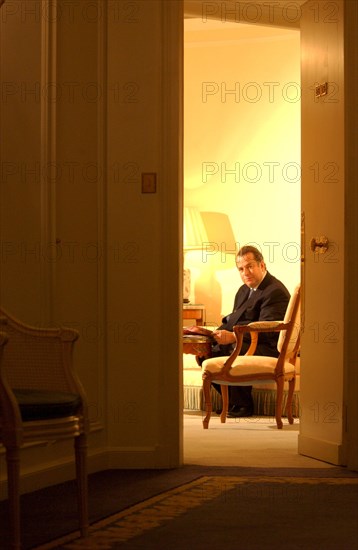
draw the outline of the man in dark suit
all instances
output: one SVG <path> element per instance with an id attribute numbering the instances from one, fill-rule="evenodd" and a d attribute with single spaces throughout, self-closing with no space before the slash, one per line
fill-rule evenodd
<path id="1" fill-rule="evenodd" d="M 222 319 L 222 324 L 213 334 L 216 342 L 212 349 L 212 357 L 230 355 L 234 347 L 235 337 L 233 330 L 234 325 L 242 325 L 257 321 L 283 320 L 289 300 L 290 295 L 283 283 L 267 272 L 265 263 L 261 252 L 253 246 L 244 246 L 238 252 L 236 258 L 236 264 L 242 280 L 244 284 L 239 289 L 235 297 L 233 312 Z M 252 386 L 230 386 L 229 391 L 229 417 L 242 417 L 253 416 Z M 260 333 L 255 355 L 264 355 L 278 357 L 277 347 L 278 333 Z M 250 344 L 250 333 L 244 335 L 242 348 L 240 354 L 245 354 Z M 221 387 L 214 385 L 219 392 Z"/>

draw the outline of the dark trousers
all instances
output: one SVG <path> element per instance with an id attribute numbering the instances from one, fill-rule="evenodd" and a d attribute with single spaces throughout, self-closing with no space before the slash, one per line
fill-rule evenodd
<path id="1" fill-rule="evenodd" d="M 228 386 L 229 398 L 229 409 L 234 406 L 247 408 L 253 410 L 252 386 Z M 221 390 L 220 385 L 213 383 L 212 385 L 219 394 L 221 394 Z"/>

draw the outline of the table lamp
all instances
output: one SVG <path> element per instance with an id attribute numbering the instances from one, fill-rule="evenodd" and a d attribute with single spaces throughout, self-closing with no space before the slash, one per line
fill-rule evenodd
<path id="1" fill-rule="evenodd" d="M 204 254 L 207 253 L 207 260 L 209 257 L 215 260 L 216 269 L 232 268 L 234 265 L 232 255 L 236 256 L 238 250 L 230 220 L 227 214 L 221 212 L 209 211 L 201 211 L 200 213 L 202 222 L 204 226 L 207 237 L 207 242 L 204 249 Z M 225 257 L 229 254 L 229 258 Z"/>
<path id="2" fill-rule="evenodd" d="M 222 316 L 231 305 L 232 294 L 230 292 L 230 305 L 226 304 L 223 312 L 223 299 L 227 302 L 228 298 L 227 294 L 223 292 L 226 280 L 231 281 L 231 274 L 229 278 L 222 276 L 226 270 L 227 274 L 231 271 L 236 275 L 235 262 L 235 257 L 237 253 L 238 247 L 231 224 L 229 216 L 225 213 L 212 211 L 202 211 L 200 213 L 208 239 L 203 248 L 202 253 L 202 263 L 206 265 L 201 270 L 200 275 L 195 282 L 195 295 L 197 302 L 206 304 L 206 318 L 208 323 L 219 324 Z"/>
<path id="3" fill-rule="evenodd" d="M 187 304 L 190 300 L 191 280 L 190 270 L 186 265 L 186 257 L 185 259 L 186 252 L 198 250 L 202 250 L 204 246 L 208 241 L 207 234 L 198 208 L 194 207 L 184 207 L 184 220 L 183 227 L 184 231 L 183 240 L 184 260 L 183 287 L 183 302 Z"/>

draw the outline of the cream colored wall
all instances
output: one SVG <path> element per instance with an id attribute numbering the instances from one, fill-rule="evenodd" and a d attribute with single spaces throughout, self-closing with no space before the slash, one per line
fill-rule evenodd
<path id="1" fill-rule="evenodd" d="M 185 109 L 184 170 L 185 205 L 196 206 L 199 210 L 224 212 L 229 216 L 237 246 L 249 243 L 256 244 L 263 252 L 269 271 L 282 280 L 291 292 L 300 279 L 300 42 L 299 31 L 219 22 L 213 23 L 190 19 L 185 21 L 185 40 L 184 105 Z M 214 244 L 215 253 L 187 253 L 188 265 L 192 271 L 192 301 L 203 302 L 207 309 L 207 322 L 218 323 L 222 315 L 231 311 L 235 292 L 241 283 L 231 254 L 225 254 L 225 247 L 219 241 Z"/>
<path id="2" fill-rule="evenodd" d="M 3 5 L 1 15 L 1 72 L 3 99 L 1 106 L 1 153 L 2 171 L 1 194 L 1 305 L 25 323 L 43 326 L 54 325 L 70 326 L 78 330 L 80 337 L 75 350 L 75 364 L 88 395 L 92 427 L 90 442 L 91 470 L 98 467 L 96 455 L 102 451 L 106 439 L 104 411 L 106 401 L 104 395 L 105 372 L 104 357 L 105 322 L 102 314 L 104 289 L 103 272 L 104 243 L 103 226 L 103 195 L 102 102 L 97 99 L 104 92 L 98 48 L 104 21 L 93 14 L 93 10 L 88 2 L 78 3 L 72 11 L 64 0 L 51 3 L 13 1 Z M 24 450 L 22 459 L 23 491 L 73 477 L 73 457 L 72 442 L 62 442 L 51 445 L 40 445 Z M 7 469 L 1 464 L 1 480 Z"/>
<path id="3" fill-rule="evenodd" d="M 180 123 L 180 30 L 183 18 L 180 3 L 163 3 L 158 0 L 131 3 L 80 1 L 70 6 L 66 0 L 51 2 L 52 12 L 43 11 L 48 4 L 34 1 L 31 5 L 15 0 L 1 8 L 1 70 L 3 98 L 1 106 L 1 158 L 3 173 L 1 188 L 1 304 L 12 313 L 29 324 L 67 324 L 80 332 L 75 354 L 75 364 L 88 395 L 91 418 L 89 445 L 89 471 L 115 467 L 172 467 L 180 464 L 182 454 L 181 407 L 180 323 L 181 283 L 178 248 L 181 244 Z M 74 477 L 72 442 L 26 448 L 22 454 L 22 490 L 26 491 Z M 141 193 L 141 175 L 144 171 L 157 173 L 157 193 Z M 0 490 L 4 497 L 6 472 L 3 453 L 0 449 Z"/>
<path id="4" fill-rule="evenodd" d="M 2 87 L 1 132 L 1 154 L 2 166 L 1 189 L 1 234 L 2 244 L 1 267 L 1 300 L 4 307 L 16 305 L 16 313 L 26 321 L 32 317 L 37 323 L 42 321 L 44 263 L 41 248 L 43 231 L 41 215 L 42 187 L 40 160 L 42 154 L 41 129 L 41 115 L 42 105 L 39 84 L 41 77 L 41 22 L 37 20 L 27 21 L 26 32 L 22 32 L 25 27 L 20 16 L 6 17 L 6 10 L 9 6 L 3 5 L 1 13 L 1 73 Z M 35 316 L 33 312 L 33 304 L 38 304 Z M 28 299 L 31 290 L 31 300 Z"/>
<path id="5" fill-rule="evenodd" d="M 118 467 L 165 467 L 177 465 L 181 459 L 181 392 L 180 343 L 179 336 L 181 324 L 180 315 L 181 270 L 177 247 L 181 240 L 181 160 L 179 156 L 181 144 L 180 76 L 180 53 L 182 13 L 178 2 L 143 1 L 134 4 L 139 9 L 133 15 L 134 19 L 108 17 L 109 87 L 117 84 L 120 92 L 118 101 L 109 93 L 108 106 L 108 167 L 118 166 L 118 177 L 108 173 L 107 210 L 108 246 L 118 245 L 120 256 L 108 255 L 107 313 L 109 326 L 117 323 L 121 328 L 118 339 L 108 338 L 107 400 L 111 408 L 108 425 L 111 450 L 111 464 Z M 157 192 L 152 194 L 141 193 L 141 174 L 147 172 L 157 173 Z M 109 2 L 109 15 L 112 7 Z"/>

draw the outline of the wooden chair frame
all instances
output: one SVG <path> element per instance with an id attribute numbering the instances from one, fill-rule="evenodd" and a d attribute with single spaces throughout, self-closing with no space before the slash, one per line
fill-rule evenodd
<path id="1" fill-rule="evenodd" d="M 2 356 L 0 363 L 0 442 L 5 446 L 6 454 L 10 527 L 12 548 L 19 549 L 21 544 L 20 515 L 20 449 L 26 443 L 74 438 L 75 457 L 80 531 L 82 536 L 88 536 L 87 445 L 87 435 L 89 428 L 88 409 L 85 391 L 74 370 L 72 359 L 74 342 L 78 339 L 78 334 L 75 330 L 64 328 L 36 328 L 21 323 L 0 308 L 0 327 L 2 331 L 0 338 L 0 345 Z M 13 390 L 18 388 L 54 392 L 68 392 L 79 396 L 81 405 L 75 414 L 58 418 L 23 421 L 21 415 L 19 404 Z"/>
<path id="2" fill-rule="evenodd" d="M 293 424 L 292 403 L 295 386 L 296 373 L 294 368 L 290 373 L 285 374 L 285 363 L 289 362 L 294 367 L 299 350 L 300 342 L 300 324 L 296 324 L 300 314 L 300 287 L 297 286 L 291 298 L 294 302 L 291 312 L 290 319 L 283 321 L 271 321 L 256 322 L 245 325 L 235 325 L 234 330 L 236 341 L 235 349 L 226 360 L 220 370 L 215 372 L 210 372 L 210 367 L 205 364 L 216 360 L 212 358 L 203 363 L 203 390 L 206 409 L 206 413 L 203 423 L 204 430 L 208 428 L 212 411 L 211 394 L 210 389 L 213 382 L 220 384 L 223 404 L 221 417 L 221 422 L 225 424 L 228 410 L 228 385 L 250 385 L 261 381 L 276 382 L 276 404 L 275 417 L 278 430 L 283 428 L 282 416 L 282 410 L 284 383 L 288 381 L 288 392 L 286 410 L 289 423 Z M 274 369 L 271 373 L 261 372 L 259 367 L 255 369 L 253 365 L 251 374 L 232 374 L 232 367 L 240 365 L 240 357 L 254 355 L 258 339 L 258 333 L 263 332 L 282 332 L 280 337 L 281 342 L 279 355 L 276 359 L 276 364 Z M 251 336 L 251 345 L 245 356 L 239 356 L 243 340 L 243 335 L 248 332 Z M 294 345 L 290 346 L 291 339 L 294 334 Z"/>

